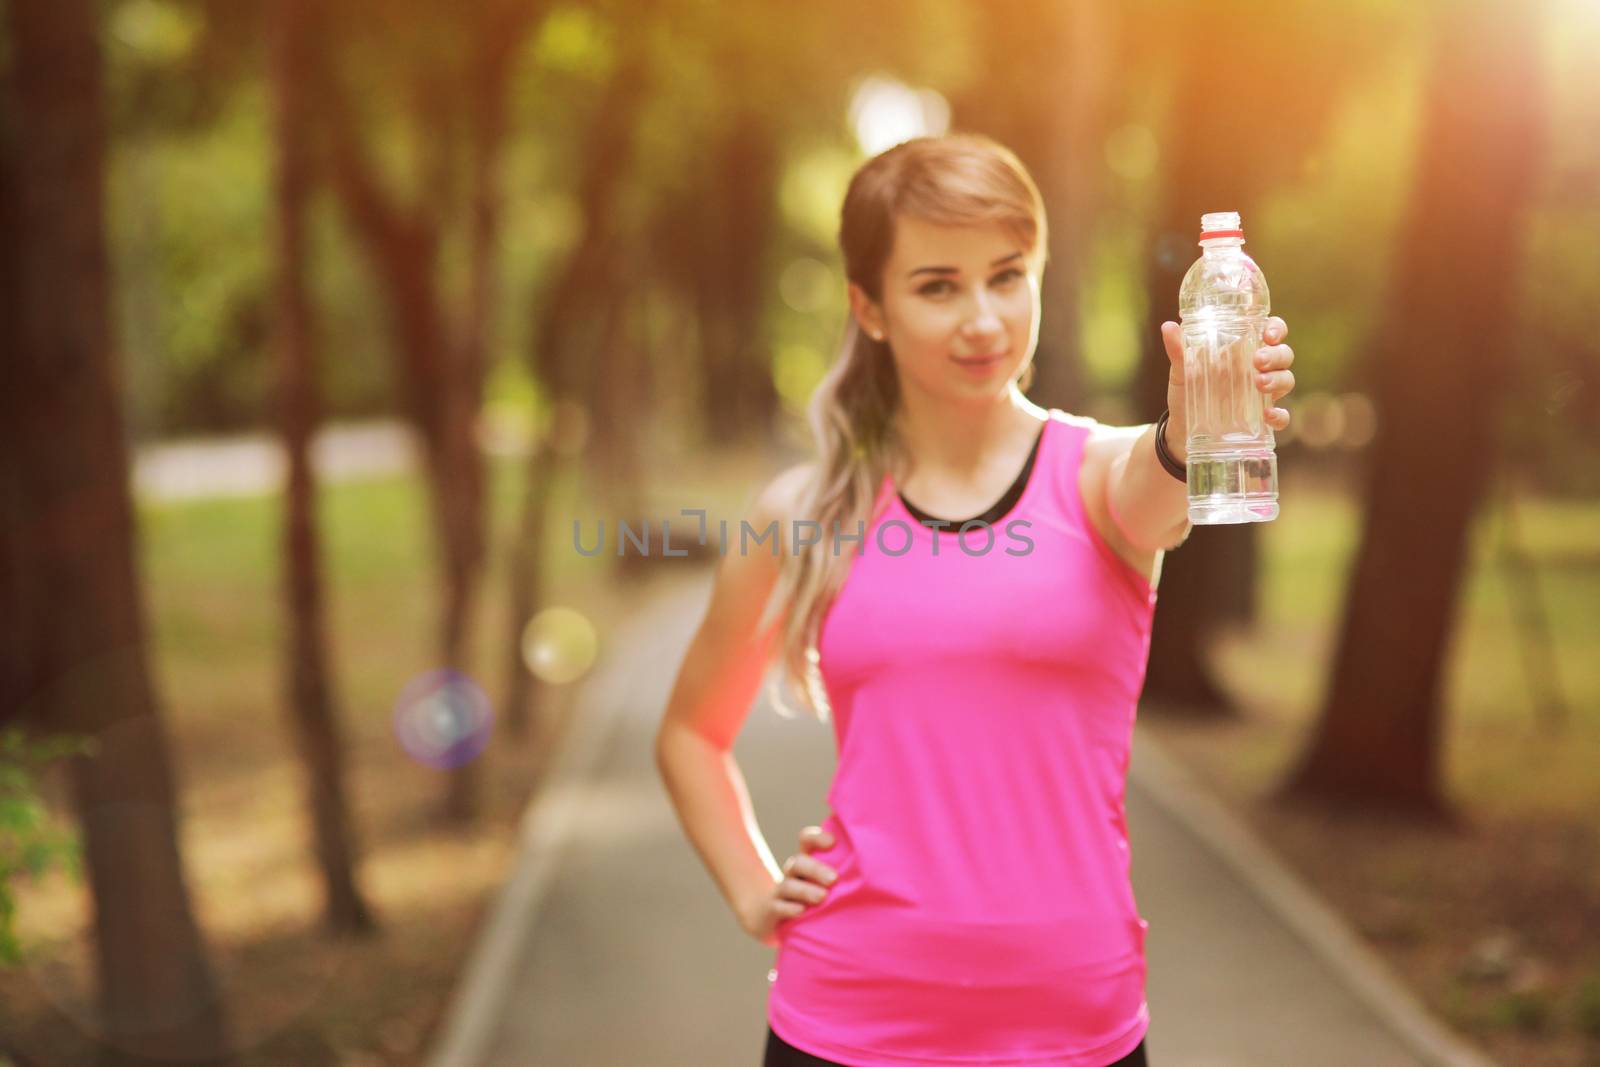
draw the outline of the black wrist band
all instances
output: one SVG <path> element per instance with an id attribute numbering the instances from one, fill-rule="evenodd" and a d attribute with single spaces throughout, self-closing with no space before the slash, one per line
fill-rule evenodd
<path id="1" fill-rule="evenodd" d="M 1187 466 L 1173 457 L 1166 446 L 1165 434 L 1170 416 L 1170 410 L 1165 410 L 1156 423 L 1156 433 L 1155 448 L 1160 462 L 1164 469 L 1176 479 L 1187 483 Z"/>

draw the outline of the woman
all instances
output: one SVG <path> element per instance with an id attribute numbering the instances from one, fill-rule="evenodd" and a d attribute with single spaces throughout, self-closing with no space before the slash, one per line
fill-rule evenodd
<path id="1" fill-rule="evenodd" d="M 1161 555 L 1187 537 L 1187 488 L 1158 458 L 1155 426 L 1114 428 L 1026 400 L 1039 324 L 1047 225 L 1037 189 L 1013 153 L 984 138 L 958 135 L 909 141 L 867 161 L 850 182 L 840 232 L 852 314 L 843 351 L 810 402 L 818 460 L 787 470 L 763 490 L 747 519 L 755 536 L 777 527 L 775 542 L 731 545 L 719 568 L 711 603 L 678 676 L 657 741 L 658 762 L 684 828 L 747 934 L 778 950 L 769 991 L 766 1066 L 995 1064 L 1088 1067 L 1145 1063 L 1144 930 L 1132 893 L 1123 796 L 1135 708 L 1144 677 Z M 827 821 L 801 831 L 799 852 L 777 865 L 758 829 L 731 748 L 773 653 L 798 697 L 834 728 L 840 749 Z M 1257 358 L 1259 390 L 1276 400 L 1294 386 L 1284 322 L 1272 318 Z M 1181 339 L 1172 322 L 1162 328 L 1171 366 L 1166 446 L 1181 463 L 1185 439 Z M 1281 430 L 1289 414 L 1272 407 L 1267 422 Z"/>

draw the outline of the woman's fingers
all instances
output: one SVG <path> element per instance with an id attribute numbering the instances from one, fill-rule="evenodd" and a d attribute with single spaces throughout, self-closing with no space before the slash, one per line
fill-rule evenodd
<path id="1" fill-rule="evenodd" d="M 826 885 L 836 880 L 838 873 L 820 861 L 808 855 L 795 854 L 785 861 L 782 871 L 786 877 L 806 879 Z"/>
<path id="2" fill-rule="evenodd" d="M 1280 399 L 1293 390 L 1295 383 L 1294 371 L 1286 370 L 1257 374 L 1257 387 L 1274 401 Z"/>
<path id="3" fill-rule="evenodd" d="M 803 850 L 810 851 L 821 848 L 831 847 L 834 843 L 834 839 L 832 835 L 818 826 L 807 826 L 800 833 L 800 843 Z"/>
<path id="4" fill-rule="evenodd" d="M 1292 347 L 1286 344 L 1263 346 L 1257 350 L 1254 361 L 1257 371 L 1286 369 L 1294 363 L 1294 353 Z"/>
<path id="5" fill-rule="evenodd" d="M 770 929 L 776 930 L 778 925 L 788 920 L 793 919 L 803 914 L 809 905 L 797 902 L 774 897 L 768 903 L 767 921 Z"/>
<path id="6" fill-rule="evenodd" d="M 808 905 L 803 902 L 776 896 L 772 901 L 771 905 L 775 912 L 782 916 L 793 916 L 803 913 Z"/>
<path id="7" fill-rule="evenodd" d="M 790 856 L 782 865 L 783 881 L 776 887 L 775 896 L 779 905 L 789 914 L 797 913 L 809 905 L 825 899 L 828 887 L 837 879 L 837 872 L 808 854 L 812 851 L 831 847 L 834 843 L 834 836 L 817 826 L 807 826 L 800 831 L 801 852 Z"/>
<path id="8" fill-rule="evenodd" d="M 777 888 L 778 895 L 783 899 L 808 903 L 816 903 L 825 898 L 827 890 L 814 882 L 796 877 L 788 877 Z"/>

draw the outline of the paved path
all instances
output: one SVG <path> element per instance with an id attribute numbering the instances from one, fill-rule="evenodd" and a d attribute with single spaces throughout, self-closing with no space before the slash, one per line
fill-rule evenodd
<path id="1" fill-rule="evenodd" d="M 272 434 L 257 433 L 161 442 L 137 446 L 132 455 L 133 488 L 139 497 L 156 500 L 168 500 L 277 493 L 281 488 L 286 464 L 280 440 Z M 391 419 L 325 425 L 313 438 L 312 462 L 320 480 L 332 481 L 394 473 L 415 468 L 418 458 L 414 437 L 405 424 Z"/>
<path id="2" fill-rule="evenodd" d="M 709 574 L 686 574 L 664 595 L 658 595 L 617 639 L 580 700 L 588 720 L 575 727 L 560 777 L 530 809 L 524 857 L 477 949 L 430 1062 L 435 1067 L 755 1067 L 765 1032 L 764 1006 L 773 952 L 741 933 L 678 826 L 652 762 L 651 741 L 673 677 L 709 595 Z M 1395 1067 L 1488 1065 L 1425 1017 L 1319 903 L 1208 799 L 1197 794 L 1142 730 L 1137 733 L 1127 802 L 1136 898 L 1150 926 L 1147 944 L 1152 1024 L 1146 1044 L 1155 1067 Z M 735 747 L 768 841 L 779 858 L 790 851 L 799 827 L 822 821 L 834 759 L 830 729 L 810 720 L 782 720 L 764 703 L 756 707 Z"/>

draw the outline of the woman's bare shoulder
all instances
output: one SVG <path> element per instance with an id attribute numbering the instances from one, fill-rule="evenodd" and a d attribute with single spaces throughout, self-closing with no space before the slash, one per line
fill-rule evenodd
<path id="1" fill-rule="evenodd" d="M 1104 425 L 1091 416 L 1069 412 L 1063 409 L 1051 407 L 1045 410 L 1051 420 L 1082 428 L 1087 428 L 1092 433 Z"/>
<path id="2" fill-rule="evenodd" d="M 794 524 L 795 518 L 806 518 L 800 513 L 805 505 L 805 492 L 816 474 L 816 461 L 807 461 L 785 467 L 765 482 L 755 494 L 755 502 L 749 506 L 749 523 L 759 530 L 768 530 L 773 523 L 778 523 L 779 543 L 787 553 L 786 534 Z"/>
<path id="3" fill-rule="evenodd" d="M 1084 444 L 1086 464 L 1107 467 L 1116 456 L 1128 450 L 1132 445 L 1148 428 L 1150 424 L 1127 426 L 1101 422 L 1088 416 L 1074 416 L 1082 425 L 1086 425 L 1089 432 Z"/>
<path id="4" fill-rule="evenodd" d="M 780 553 L 789 553 L 788 533 L 793 527 L 795 519 L 804 518 L 805 493 L 815 477 L 816 467 L 814 460 L 787 467 L 758 488 L 754 501 L 747 510 L 747 520 L 759 535 L 776 525 Z"/>
<path id="5" fill-rule="evenodd" d="M 758 491 L 752 510 L 753 515 L 764 523 L 773 519 L 784 520 L 797 517 L 805 491 L 815 477 L 816 465 L 813 460 L 793 465 L 783 470 L 764 484 Z"/>
<path id="6" fill-rule="evenodd" d="M 1083 456 L 1087 479 L 1092 481 L 1106 470 L 1119 452 L 1126 451 L 1130 444 L 1146 429 L 1145 425 L 1129 427 L 1102 422 L 1091 416 L 1068 412 L 1058 408 L 1049 408 L 1048 412 L 1050 419 L 1086 430 Z"/>

